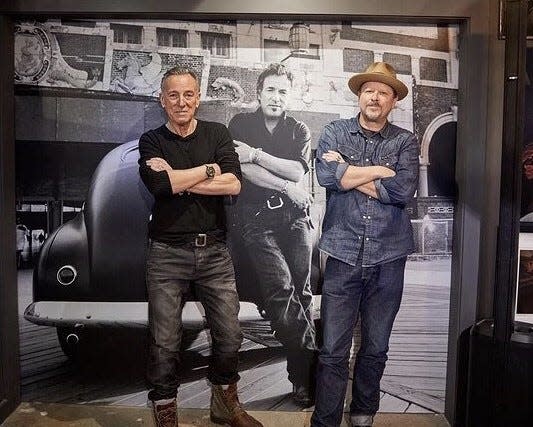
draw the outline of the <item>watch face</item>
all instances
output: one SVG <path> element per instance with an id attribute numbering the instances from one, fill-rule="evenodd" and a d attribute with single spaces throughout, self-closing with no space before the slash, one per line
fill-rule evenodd
<path id="1" fill-rule="evenodd" d="M 215 170 L 213 166 L 208 166 L 210 165 L 206 166 L 206 174 L 208 178 L 213 178 L 215 175 Z"/>

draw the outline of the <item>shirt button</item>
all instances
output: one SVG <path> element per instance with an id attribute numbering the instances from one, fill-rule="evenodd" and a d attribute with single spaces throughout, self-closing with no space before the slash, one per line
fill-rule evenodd
<path id="1" fill-rule="evenodd" d="M 366 216 L 364 215 L 361 217 L 364 219 L 366 219 Z"/>
<path id="2" fill-rule="evenodd" d="M 372 144 L 374 142 L 371 140 L 367 141 Z"/>
<path id="3" fill-rule="evenodd" d="M 372 199 L 372 196 L 368 196 L 368 199 Z"/>
<path id="4" fill-rule="evenodd" d="M 367 216 L 367 219 L 371 219 L 371 216 Z"/>
<path id="5" fill-rule="evenodd" d="M 369 240 L 368 236 L 366 239 L 365 237 L 365 241 L 368 241 Z"/>
<path id="6" fill-rule="evenodd" d="M 352 156 L 350 156 L 351 159 L 355 159 L 354 158 L 353 154 Z"/>
<path id="7" fill-rule="evenodd" d="M 367 159 L 365 159 L 366 162 L 370 162 L 369 161 L 368 157 Z"/>

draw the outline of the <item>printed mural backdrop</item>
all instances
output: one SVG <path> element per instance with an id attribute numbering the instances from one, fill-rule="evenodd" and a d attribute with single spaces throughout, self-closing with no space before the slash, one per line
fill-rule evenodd
<path id="1" fill-rule="evenodd" d="M 181 64 L 195 71 L 200 77 L 202 97 L 198 117 L 228 124 L 248 145 L 261 148 L 262 141 L 251 138 L 256 128 L 234 127 L 236 115 L 258 111 L 256 85 L 259 74 L 271 63 L 283 63 L 294 75 L 285 113 L 299 124 L 300 134 L 286 136 L 301 145 L 294 159 L 305 159 L 308 171 L 298 185 L 313 198 L 299 235 L 309 249 L 308 255 L 295 257 L 294 237 L 281 228 L 273 233 L 281 254 L 296 269 L 306 267 L 315 304 L 308 314 L 315 319 L 319 316 L 321 272 L 325 261 L 316 248 L 325 202 L 325 192 L 315 180 L 313 156 L 323 125 L 334 119 L 353 117 L 357 112 L 357 99 L 347 88 L 347 79 L 376 60 L 390 62 L 410 91 L 391 113 L 391 122 L 414 132 L 420 143 L 420 179 L 416 200 L 409 206 L 417 247 L 407 264 L 404 301 L 393 332 L 389 361 L 382 384 L 382 411 L 442 412 L 444 408 L 451 246 L 455 189 L 455 156 L 458 74 L 458 27 L 447 25 L 383 25 L 360 22 L 224 21 L 109 21 L 57 19 L 40 22 L 26 20 L 15 25 L 16 160 L 17 220 L 27 239 L 21 238 L 20 265 L 21 312 L 33 299 L 136 302 L 144 299 L 143 263 L 146 225 L 151 200 L 136 177 L 136 141 L 144 131 L 161 125 L 165 119 L 157 99 L 161 77 L 168 68 Z M 43 366 L 41 353 L 34 351 L 23 360 L 23 400 L 99 402 L 146 405 L 142 349 L 130 358 L 128 376 L 117 378 L 92 359 L 80 361 L 78 349 L 85 341 L 99 354 L 106 343 L 116 352 L 113 339 L 91 339 L 91 328 L 77 329 L 67 323 L 52 326 L 41 319 L 38 327 L 24 320 L 22 351 L 29 348 L 23 340 L 47 342 L 38 349 L 54 353 Z M 241 316 L 246 339 L 241 351 L 243 399 L 250 408 L 298 410 L 287 396 L 291 389 L 287 379 L 285 350 L 269 326 L 268 311 L 259 288 L 262 279 L 279 277 L 277 262 L 256 258 L 257 253 L 241 240 L 248 232 L 230 227 L 230 238 L 242 303 Z M 180 406 L 206 407 L 209 396 L 204 379 L 209 345 L 206 333 L 195 331 L 186 341 L 186 371 L 180 393 Z M 294 204 L 280 193 L 272 192 L 253 213 L 255 230 L 272 227 L 282 215 L 291 215 Z M 44 239 L 64 223 L 57 239 L 63 250 L 49 245 L 46 260 L 42 256 L 31 290 L 31 274 Z M 228 209 L 230 219 L 240 224 L 251 221 L 241 216 L 252 203 L 253 190 Z M 146 323 L 146 306 L 140 303 L 135 325 Z M 201 312 L 193 312 L 188 319 L 191 327 L 201 324 Z M 79 336 L 80 344 L 72 346 L 71 332 Z M 76 373 L 67 380 L 60 379 L 65 372 Z M 76 268 L 57 273 L 66 264 Z M 54 349 L 60 346 L 72 361 Z M 58 343 L 53 326 L 58 326 Z"/>

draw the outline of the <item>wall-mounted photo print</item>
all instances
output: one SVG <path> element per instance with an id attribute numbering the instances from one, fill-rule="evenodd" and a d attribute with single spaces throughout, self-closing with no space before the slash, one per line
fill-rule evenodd
<path id="1" fill-rule="evenodd" d="M 382 411 L 443 413 L 445 394 L 454 204 L 456 194 L 455 169 L 460 37 L 459 26 L 413 22 L 391 23 L 336 21 L 313 22 L 246 20 L 193 21 L 62 19 L 44 21 L 24 20 L 15 25 L 16 196 L 20 241 L 18 256 L 22 338 L 25 343 L 39 336 L 50 358 L 23 354 L 22 400 L 77 402 L 144 406 L 147 402 L 144 347 L 138 341 L 119 346 L 126 332 L 143 340 L 148 316 L 145 276 L 147 232 L 153 198 L 139 177 L 139 139 L 142 134 L 165 124 L 166 118 L 159 99 L 162 74 L 178 64 L 197 73 L 200 92 L 198 120 L 222 123 L 229 128 L 244 176 L 239 197 L 226 204 L 228 246 L 233 258 L 240 304 L 239 316 L 245 339 L 240 351 L 242 399 L 248 409 L 301 411 L 292 389 L 309 378 L 308 352 L 319 340 L 321 289 L 327 255 L 317 250 L 328 195 L 315 176 L 315 156 L 321 131 L 331 121 L 355 117 L 359 112 L 358 97 L 348 88 L 348 80 L 375 62 L 391 63 L 408 92 L 388 115 L 390 122 L 414 133 L 420 147 L 416 196 L 405 208 L 414 231 L 415 251 L 407 261 L 402 305 L 391 339 L 389 361 L 382 382 Z M 210 337 L 201 307 L 193 293 L 182 314 L 186 331 L 182 342 L 184 371 L 178 398 L 180 407 L 203 408 L 209 405 L 209 389 L 205 379 L 210 352 Z M 296 177 L 280 186 L 280 169 L 287 167 Z"/>

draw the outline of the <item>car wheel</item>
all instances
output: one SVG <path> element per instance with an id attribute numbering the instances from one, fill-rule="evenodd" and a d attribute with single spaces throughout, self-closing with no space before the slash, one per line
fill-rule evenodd
<path id="1" fill-rule="evenodd" d="M 57 333 L 58 339 L 62 350 L 67 357 L 72 360 L 76 360 L 79 358 L 80 350 L 80 333 L 71 328 L 57 327 Z"/>

